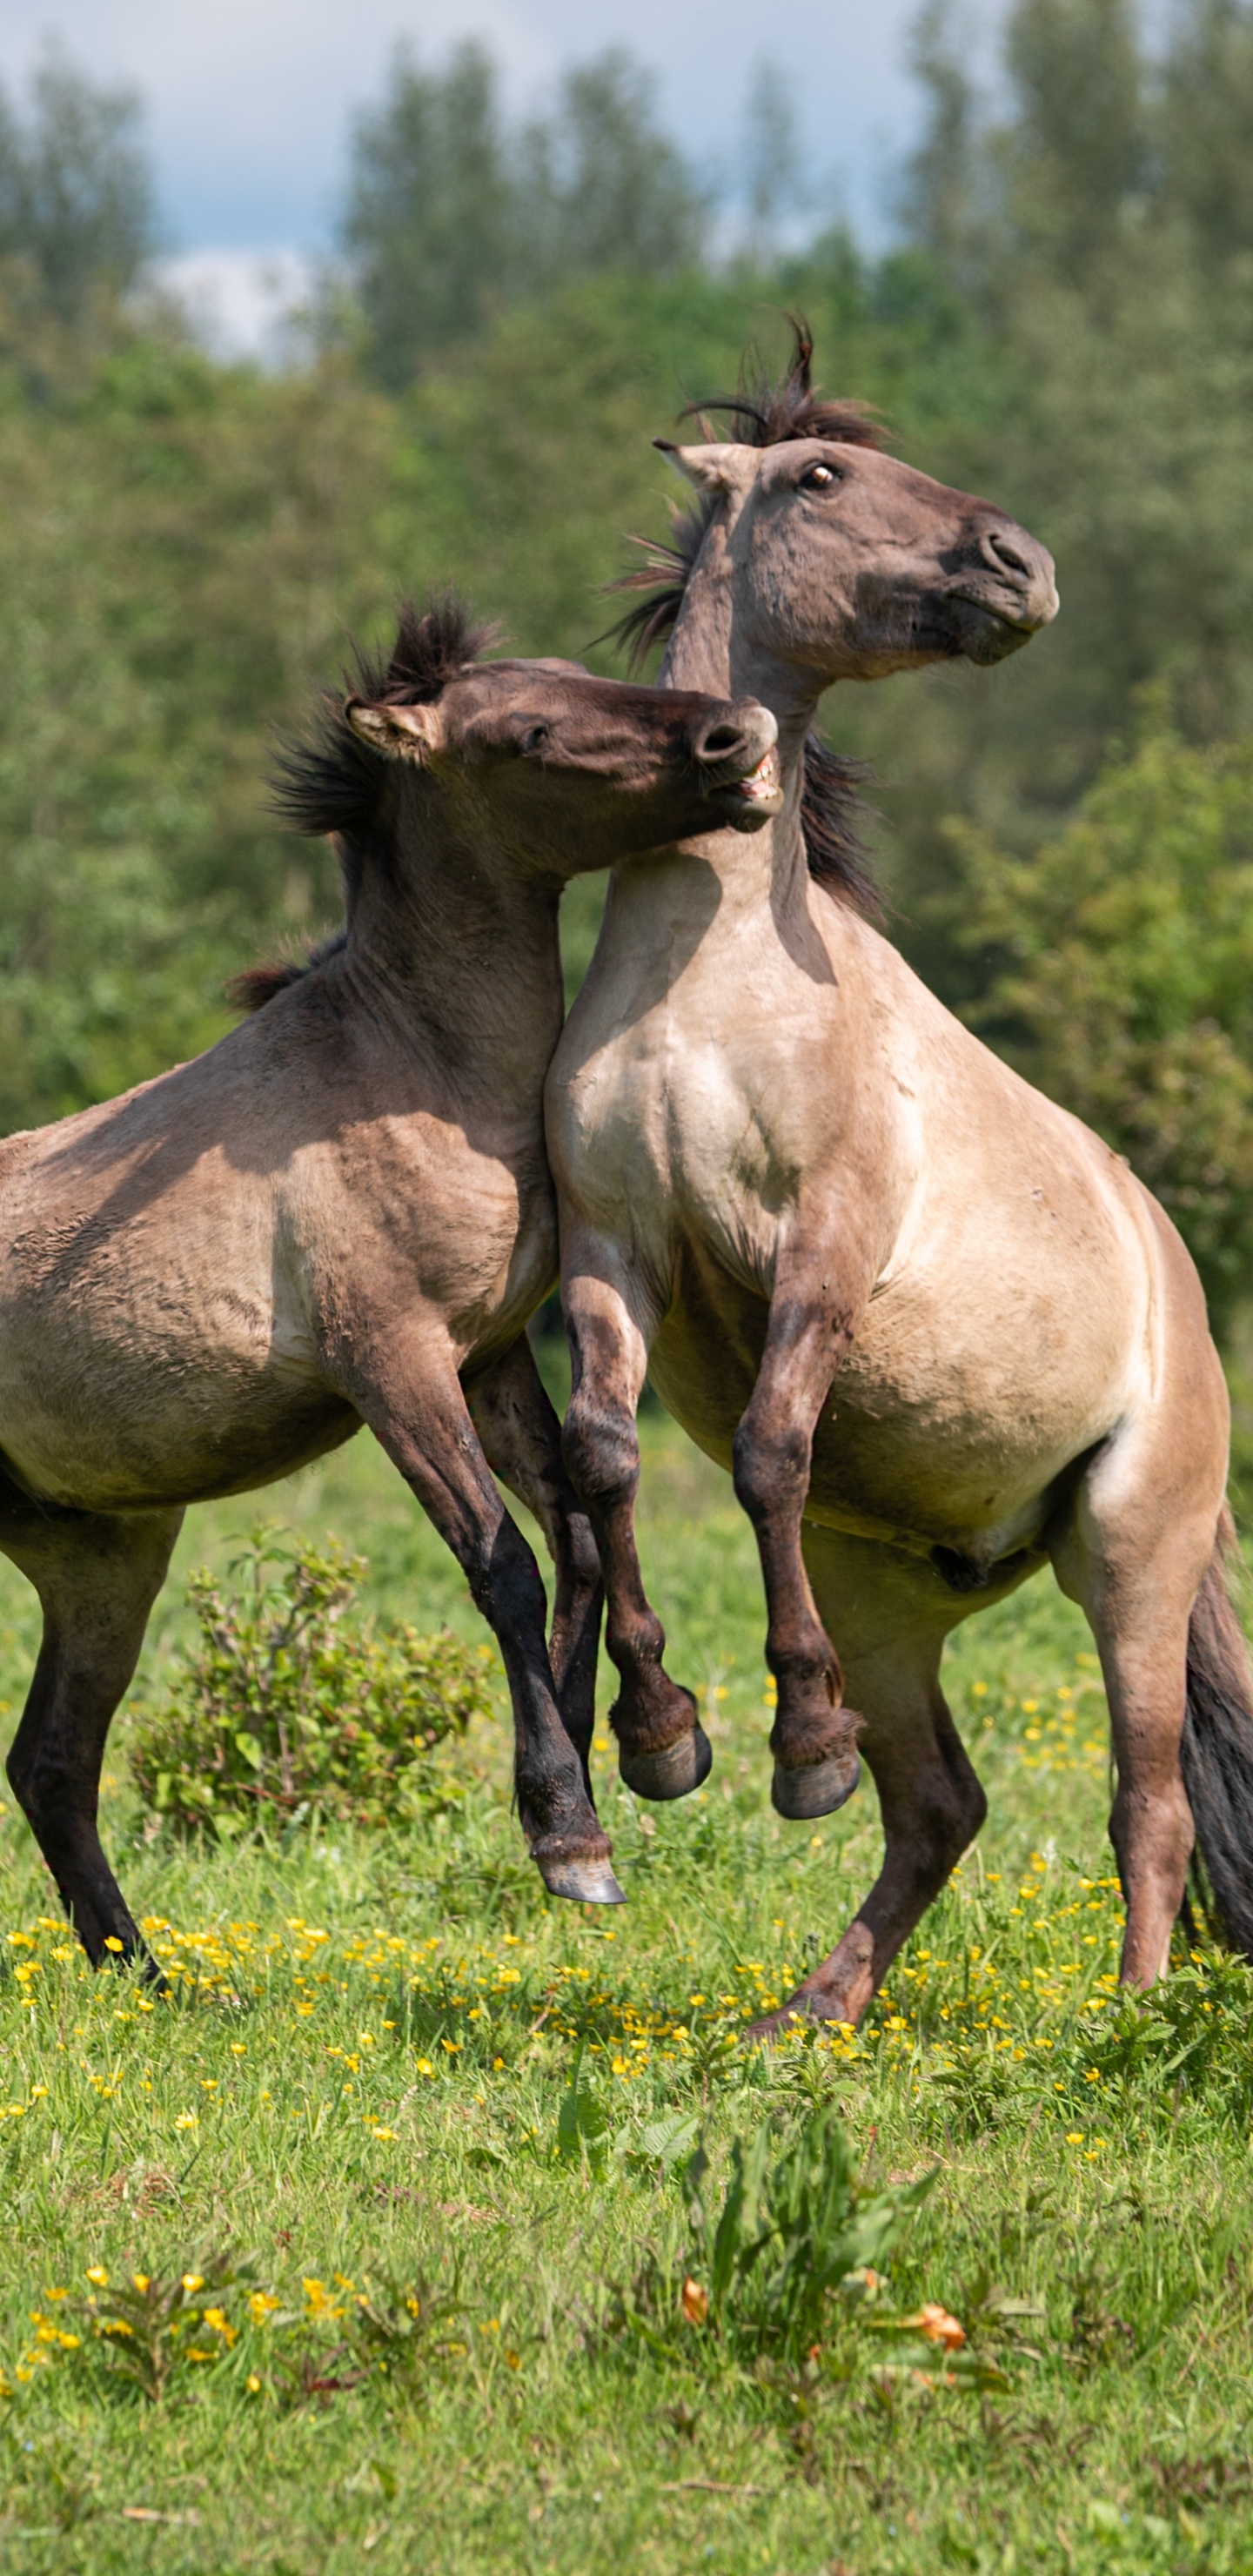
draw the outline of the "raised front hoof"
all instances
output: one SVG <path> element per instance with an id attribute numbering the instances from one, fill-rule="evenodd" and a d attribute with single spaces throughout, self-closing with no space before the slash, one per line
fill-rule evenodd
<path id="1" fill-rule="evenodd" d="M 604 1859 L 539 1859 L 538 1864 L 547 1890 L 552 1896 L 572 1901 L 604 1905 L 625 1904 L 626 1897 L 608 1861 Z"/>
<path id="2" fill-rule="evenodd" d="M 772 1802 L 778 1814 L 790 1820 L 810 1821 L 837 1811 L 855 1791 L 860 1777 L 860 1759 L 858 1753 L 843 1751 L 802 1767 L 788 1768 L 776 1760 L 772 1780 Z"/>
<path id="3" fill-rule="evenodd" d="M 702 1726 L 696 1721 L 691 1730 L 660 1751 L 648 1751 L 619 1747 L 619 1774 L 625 1785 L 638 1795 L 652 1802 L 667 1802 L 682 1798 L 701 1786 L 712 1770 L 712 1748 Z"/>

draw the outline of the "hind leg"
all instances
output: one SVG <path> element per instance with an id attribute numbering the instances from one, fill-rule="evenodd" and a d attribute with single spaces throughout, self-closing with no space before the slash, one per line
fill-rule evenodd
<path id="1" fill-rule="evenodd" d="M 520 1530 L 504 1508 L 469 1411 L 443 1320 L 416 1307 L 375 1344 L 363 1343 L 342 1368 L 342 1387 L 402 1474 L 461 1565 L 476 1605 L 495 1631 L 510 1688 L 515 1722 L 515 1792 L 526 1843 L 552 1895 L 602 1904 L 624 1901 L 610 1865 L 610 1843 L 594 1812 L 577 1749 L 562 1724 L 545 1635 L 546 1601 L 538 1565 Z"/>
<path id="2" fill-rule="evenodd" d="M 165 1577 L 182 1510 L 115 1516 L 43 1512 L 7 1490 L 0 1501 L 0 1547 L 30 1580 L 42 1601 L 44 1635 L 27 1702 L 7 1762 L 8 1777 L 92 1964 L 100 1964 L 111 1942 L 128 1958 L 145 1947 L 101 1847 L 97 1819 L 100 1770 L 110 1722 L 135 1670 L 150 1610 Z"/>
<path id="3" fill-rule="evenodd" d="M 939 1684 L 943 1639 L 962 1613 L 933 1569 L 884 1547 L 806 1526 L 805 1557 L 820 1613 L 838 1632 L 847 1686 L 864 1718 L 860 1748 L 878 1789 L 885 1842 L 882 1869 L 838 1945 L 776 2012 L 750 2027 L 749 2038 L 774 2038 L 796 2017 L 855 2023 L 864 2011 L 907 1937 L 943 1886 L 985 1819 L 987 1801 L 958 1735 Z"/>
<path id="4" fill-rule="evenodd" d="M 1117 1430 L 1094 1451 L 1050 1540 L 1057 1581 L 1087 1614 L 1101 1658 L 1111 1717 L 1118 1786 L 1109 1823 L 1128 1912 L 1120 1975 L 1130 1986 L 1149 1986 L 1168 1966 L 1171 1932 L 1183 1899 L 1195 1828 L 1179 1761 L 1187 1701 L 1188 1630 L 1193 1606 L 1212 1557 L 1224 1499 L 1228 1454 L 1228 1404 L 1222 1370 L 1208 1332 L 1200 1285 L 1184 1248 L 1159 1208 L 1145 1196 L 1141 1210 L 1158 1237 L 1152 1375 L 1137 1389 Z"/>
<path id="5" fill-rule="evenodd" d="M 1147 1445 L 1134 1425 L 1108 1445 L 1089 1468 L 1053 1549 L 1060 1587 L 1085 1610 L 1099 1651 L 1110 1711 L 1117 1780 L 1109 1827 L 1128 1911 L 1120 1975 L 1124 1984 L 1145 1988 L 1168 1968 L 1172 1930 L 1183 1900 L 1195 1829 L 1179 1760 L 1186 1708 L 1188 1628 L 1193 1603 L 1213 1550 L 1219 1501 L 1209 1496 L 1162 1514 L 1160 1482 L 1142 1453 Z"/>

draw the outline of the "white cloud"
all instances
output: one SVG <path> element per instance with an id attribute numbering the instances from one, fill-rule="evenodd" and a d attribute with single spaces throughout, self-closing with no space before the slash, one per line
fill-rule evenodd
<path id="1" fill-rule="evenodd" d="M 169 289 L 182 303 L 197 339 L 215 355 L 227 358 L 252 357 L 264 362 L 281 359 L 283 328 L 290 315 L 309 299 L 314 273 L 308 257 L 291 250 L 258 255 L 254 252 L 199 250 L 159 262 L 156 283 Z"/>

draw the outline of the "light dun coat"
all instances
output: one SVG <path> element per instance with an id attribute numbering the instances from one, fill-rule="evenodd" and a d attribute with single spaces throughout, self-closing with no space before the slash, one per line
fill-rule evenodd
<path id="1" fill-rule="evenodd" d="M 986 1802 L 945 1704 L 938 1673 L 946 1634 L 1048 1561 L 1093 1625 L 1109 1697 L 1119 1778 L 1111 1828 L 1129 1908 L 1122 1975 L 1145 1984 L 1164 1968 L 1198 1823 L 1210 1880 L 1232 1932 L 1250 1947 L 1253 1748 L 1247 1663 L 1219 1570 L 1227 1448 L 1227 1399 L 1195 1272 L 1179 1237 L 1124 1163 L 1063 1110 L 1030 1089 L 951 1018 L 848 899 L 859 889 L 827 797 L 824 884 L 815 883 L 802 827 L 807 732 L 823 689 L 960 654 L 988 664 L 1027 640 L 1056 610 L 1050 558 L 1001 512 L 878 453 L 858 415 L 812 398 L 805 345 L 774 401 L 740 408 L 740 439 L 675 453 L 705 503 L 668 565 L 678 581 L 631 620 L 638 637 L 673 629 L 662 675 L 670 686 L 753 692 L 778 717 L 784 810 L 751 844 L 724 833 L 678 845 L 613 880 L 598 951 L 556 1053 L 545 1096 L 575 1379 L 564 1449 L 602 1550 L 622 1776 L 644 1796 L 678 1796 L 699 1783 L 711 1758 L 690 1695 L 670 1682 L 634 1551 L 635 1411 L 646 1370 L 690 1436 L 733 1472 L 759 1541 L 768 1607 L 767 1660 L 778 1681 L 773 1798 L 783 1815 L 807 1819 L 837 1808 L 857 1784 L 860 1745 L 879 1789 L 886 1843 L 882 1872 L 839 1945 L 782 2009 L 853 2021 L 982 1821 Z"/>

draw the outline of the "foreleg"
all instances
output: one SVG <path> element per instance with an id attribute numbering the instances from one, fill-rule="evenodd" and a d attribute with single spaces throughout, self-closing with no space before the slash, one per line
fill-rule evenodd
<path id="1" fill-rule="evenodd" d="M 556 1590 L 548 1650 L 563 1724 L 580 1757 L 590 1797 L 589 1759 L 594 1722 L 596 1676 L 603 1595 L 599 1559 L 589 1517 L 578 1501 L 563 1458 L 561 1424 L 543 1385 L 530 1344 L 524 1336 L 467 1389 L 468 1403 L 490 1467 L 530 1509 L 542 1528 L 555 1566 Z"/>
<path id="2" fill-rule="evenodd" d="M 563 1298 L 572 1356 L 572 1394 L 563 1434 L 564 1453 L 573 1481 L 589 1513 L 603 1571 L 607 1606 L 606 1643 L 620 1677 L 620 1691 L 609 1718 L 618 1740 L 620 1776 L 633 1791 L 652 1800 L 672 1800 L 697 1788 L 708 1774 L 713 1756 L 691 1692 L 673 1683 L 664 1671 L 665 1634 L 644 1590 L 635 1539 L 634 1513 L 640 1468 L 636 1415 L 648 1363 L 645 1330 L 603 1260 L 589 1261 L 567 1258 Z"/>
<path id="3" fill-rule="evenodd" d="M 526 1843 L 551 1893 L 584 1901 L 621 1902 L 623 1896 L 610 1866 L 610 1844 L 592 1808 L 579 1755 L 562 1723 L 545 1636 L 546 1600 L 536 1558 L 501 1501 L 459 1383 L 451 1353 L 436 1326 L 423 1333 L 416 1317 L 407 1336 L 398 1336 L 344 1373 L 345 1391 L 379 1439 L 463 1568 L 474 1600 L 498 1639 L 511 1693 L 515 1728 L 515 1789 Z"/>
<path id="4" fill-rule="evenodd" d="M 809 1488 L 814 1434 L 840 1352 L 852 1335 L 833 1307 L 827 1281 L 791 1266 L 781 1278 L 771 1304 L 766 1343 L 753 1395 L 734 1437 L 733 1460 L 736 1492 L 756 1531 L 769 1616 L 765 1659 L 778 1684 L 777 1711 L 770 1742 L 775 1759 L 772 1792 L 775 1809 L 788 1818 L 815 1818 L 839 1808 L 855 1789 L 859 1777 L 858 1718 L 844 1707 L 840 1664 L 816 1608 L 802 1553 L 802 1518 Z"/>

